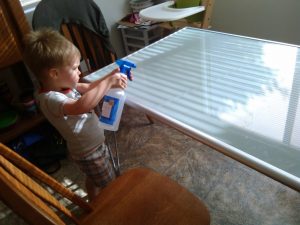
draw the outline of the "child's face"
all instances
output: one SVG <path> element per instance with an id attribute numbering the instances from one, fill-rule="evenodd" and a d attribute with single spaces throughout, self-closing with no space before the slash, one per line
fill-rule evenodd
<path id="1" fill-rule="evenodd" d="M 80 75 L 81 73 L 78 68 L 80 64 L 80 60 L 79 56 L 74 56 L 67 65 L 64 66 L 58 69 L 58 81 L 61 88 L 75 88 L 77 83 L 79 82 Z"/>

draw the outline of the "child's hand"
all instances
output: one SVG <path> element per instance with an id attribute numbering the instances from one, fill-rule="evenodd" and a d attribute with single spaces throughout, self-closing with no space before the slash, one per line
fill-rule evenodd
<path id="1" fill-rule="evenodd" d="M 111 88 L 120 88 L 125 89 L 127 86 L 127 76 L 125 76 L 125 75 L 118 72 L 113 74 L 112 73 L 111 80 Z"/>
<path id="2" fill-rule="evenodd" d="M 111 76 L 115 74 L 115 73 L 119 73 L 121 71 L 119 70 L 121 69 L 117 68 L 113 70 L 106 76 Z M 129 75 L 130 76 L 128 76 L 130 81 L 132 81 L 134 77 L 132 73 L 131 74 L 131 70 Z"/>

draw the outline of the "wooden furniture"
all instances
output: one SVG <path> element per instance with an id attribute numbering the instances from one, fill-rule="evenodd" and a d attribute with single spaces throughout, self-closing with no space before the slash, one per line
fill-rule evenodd
<path id="1" fill-rule="evenodd" d="M 0 3 L 0 50 L 1 48 L 0 57 L 0 69 L 10 66 L 18 62 L 22 61 L 21 52 L 22 54 L 23 44 L 22 39 L 24 35 L 30 31 L 30 27 L 27 21 L 22 7 L 20 4 L 19 0 L 1 0 Z"/>
<path id="2" fill-rule="evenodd" d="M 211 25 L 210 23 L 211 21 L 212 12 L 214 4 L 214 0 L 201 0 L 201 5 L 205 7 L 205 9 L 202 13 L 201 11 L 201 19 L 198 21 L 189 21 L 186 19 L 182 19 L 175 21 L 161 23 L 160 26 L 166 30 L 167 31 L 172 32 L 186 26 L 194 27 L 198 28 L 209 29 Z"/>
<path id="3" fill-rule="evenodd" d="M 132 169 L 126 172 L 111 183 L 90 203 L 84 201 L 68 189 L 24 159 L 4 145 L 0 143 L 0 197 L 8 206 L 30 224 L 44 225 L 53 224 L 66 224 L 58 214 L 61 212 L 76 224 L 96 225 L 100 224 L 105 225 L 129 225 L 159 225 L 165 224 L 180 225 L 207 225 L 211 222 L 208 210 L 200 200 L 186 189 L 167 177 L 159 174 L 149 169 L 141 168 Z M 45 184 L 83 209 L 84 211 L 82 215 L 78 217 L 53 197 L 40 183 Z M 31 177 L 35 177 L 36 182 Z"/>
<path id="4" fill-rule="evenodd" d="M 23 36 L 31 30 L 26 18 L 22 7 L 19 0 L 0 0 L 0 50 L 0 69 L 5 69 L 9 68 L 14 72 L 19 73 L 23 76 L 28 71 L 19 72 L 24 66 L 19 64 L 22 63 L 23 38 Z M 0 135 L 0 142 L 6 143 L 12 140 L 27 131 L 38 125 L 46 119 L 40 114 L 36 116 L 29 119 L 21 116 L 21 117 L 17 122 L 12 129 L 1 130 Z"/>
<path id="5" fill-rule="evenodd" d="M 46 121 L 45 117 L 40 113 L 38 113 L 34 116 L 26 117 L 20 117 L 16 123 L 16 124 L 11 127 L 4 130 L 0 132 L 0 142 L 5 143 L 7 143 L 22 135 L 23 134 L 28 131 L 35 128 L 37 126 Z"/>
<path id="6" fill-rule="evenodd" d="M 82 26 L 74 23 L 63 23 L 61 26 L 61 31 L 64 36 L 70 41 L 76 45 L 80 52 L 83 60 L 87 68 L 87 71 L 83 71 L 83 68 L 81 68 L 82 76 L 86 75 L 88 73 L 94 72 L 94 71 L 114 62 L 116 59 L 116 54 L 108 50 L 104 45 L 101 37 L 95 33 Z"/>
<path id="7" fill-rule="evenodd" d="M 214 4 L 214 0 L 202 0 L 202 1 L 201 5 L 205 6 L 205 11 L 204 11 L 202 20 L 201 24 L 199 28 L 203 28 L 206 29 L 210 28 L 211 24 L 210 25 L 211 20 L 212 12 Z"/>
<path id="8" fill-rule="evenodd" d="M 77 46 L 81 53 L 83 63 L 82 63 L 80 68 L 83 76 L 107 65 L 115 61 L 116 56 L 113 47 L 110 42 L 109 31 L 106 25 L 105 20 L 99 7 L 93 0 L 77 0 L 74 4 L 73 0 L 44 0 L 39 2 L 35 9 L 32 20 L 32 26 L 34 30 L 47 27 L 54 29 L 62 33 L 63 35 Z"/>

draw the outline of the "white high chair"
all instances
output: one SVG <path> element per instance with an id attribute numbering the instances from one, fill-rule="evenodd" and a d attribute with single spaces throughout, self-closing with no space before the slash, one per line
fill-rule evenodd
<path id="1" fill-rule="evenodd" d="M 163 3 L 149 7 L 140 11 L 139 16 L 144 20 L 150 20 L 154 22 L 169 22 L 161 24 L 165 28 L 175 29 L 186 25 L 193 26 L 200 28 L 209 28 L 210 26 L 211 15 L 214 2 L 214 0 L 202 0 L 201 5 L 193 7 L 183 8 L 172 8 L 176 1 L 167 1 Z M 185 18 L 196 14 L 202 12 L 201 21 L 191 22 L 185 19 Z"/>

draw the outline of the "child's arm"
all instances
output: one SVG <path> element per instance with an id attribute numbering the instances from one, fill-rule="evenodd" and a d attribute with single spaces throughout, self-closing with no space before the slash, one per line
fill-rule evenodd
<path id="1" fill-rule="evenodd" d="M 89 90 L 90 89 L 94 87 L 92 86 L 97 86 L 97 84 L 98 84 L 108 77 L 118 72 L 119 72 L 119 68 L 117 68 L 115 69 L 105 76 L 97 80 L 90 83 L 78 83 L 76 87 L 76 90 L 80 92 L 82 94 L 83 94 Z"/>
<path id="2" fill-rule="evenodd" d="M 120 70 L 115 70 L 110 73 L 101 79 L 91 83 L 88 85 L 82 85 L 83 89 L 85 88 L 85 92 L 80 99 L 76 100 L 71 100 L 65 103 L 63 108 L 64 112 L 64 114 L 69 115 L 76 115 L 86 113 L 90 111 L 94 108 L 95 108 L 98 103 L 103 97 L 110 88 L 113 87 L 121 88 L 123 89 L 127 87 L 127 77 L 123 76 L 119 73 L 117 72 Z M 83 90 L 78 90 L 78 91 L 82 91 Z"/>

